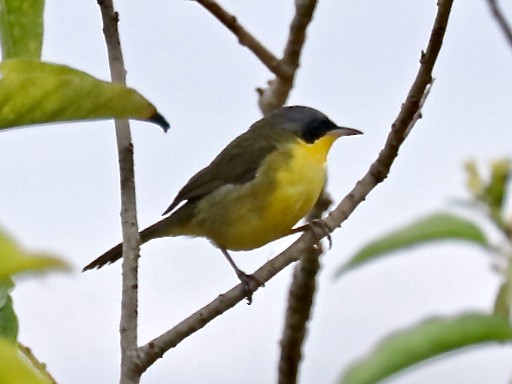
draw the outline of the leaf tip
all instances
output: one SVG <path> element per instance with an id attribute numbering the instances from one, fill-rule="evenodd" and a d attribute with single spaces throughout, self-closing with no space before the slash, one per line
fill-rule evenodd
<path id="1" fill-rule="evenodd" d="M 346 273 L 349 268 L 349 266 L 345 264 L 345 265 L 340 266 L 338 269 L 337 268 L 333 275 L 333 279 L 335 280 L 340 278 Z"/>
<path id="2" fill-rule="evenodd" d="M 169 130 L 170 126 L 170 125 L 166 119 L 160 114 L 156 111 L 155 112 L 147 121 L 154 123 L 158 125 L 166 132 Z"/>

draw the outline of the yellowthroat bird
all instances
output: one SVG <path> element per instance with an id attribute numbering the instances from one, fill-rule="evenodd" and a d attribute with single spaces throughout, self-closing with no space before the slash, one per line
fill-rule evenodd
<path id="1" fill-rule="evenodd" d="M 178 236 L 206 237 L 221 250 L 247 290 L 251 276 L 244 273 L 235 264 L 226 250 L 238 251 L 254 249 L 292 233 L 292 227 L 313 208 L 324 186 L 326 178 L 326 157 L 337 137 L 362 134 L 358 130 L 338 126 L 322 113 L 312 108 L 301 106 L 292 106 L 278 109 L 255 123 L 244 133 L 236 138 L 206 167 L 193 176 L 180 191 L 164 213 L 170 215 L 140 232 L 141 244 L 156 238 Z M 122 244 L 118 244 L 90 263 L 83 270 L 98 268 L 122 258 Z"/>

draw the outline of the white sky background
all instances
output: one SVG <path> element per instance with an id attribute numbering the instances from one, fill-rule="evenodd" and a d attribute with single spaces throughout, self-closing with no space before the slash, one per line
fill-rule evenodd
<path id="1" fill-rule="evenodd" d="M 453 315 L 468 310 L 490 311 L 500 278 L 490 271 L 488 258 L 466 245 L 443 245 L 415 251 L 364 267 L 335 282 L 332 278 L 335 268 L 368 239 L 435 209 L 444 208 L 451 197 L 465 198 L 463 162 L 471 157 L 483 162 L 512 154 L 512 50 L 507 46 L 483 0 L 455 2 L 444 45 L 435 69 L 436 82 L 424 110 L 424 116 L 405 143 L 387 181 L 377 187 L 333 237 L 333 248 L 324 258 L 313 318 L 305 349 L 300 383 L 332 383 L 347 364 L 368 351 L 382 336 L 432 315 Z M 20 280 L 13 295 L 21 326 L 20 337 L 44 361 L 59 383 L 110 383 L 118 381 L 118 325 L 120 301 L 120 262 L 103 270 L 80 274 L 81 267 L 120 240 L 118 175 L 114 131 L 112 121 L 36 127 L 5 132 L 0 135 L 2 193 L 0 201 L 0 224 L 27 247 L 59 253 L 74 266 L 74 272 Z M 157 221 L 180 187 L 234 138 L 260 117 L 255 89 L 274 76 L 216 20 L 193 1 L 117 2 L 129 84 L 150 99 L 173 126 L 165 136 L 156 125 L 133 122 L 137 193 L 141 228 Z M 365 136 L 340 140 L 331 151 L 329 189 L 337 202 L 349 191 L 375 158 L 416 74 L 421 50 L 426 48 L 436 9 L 434 1 L 373 1 L 320 1 L 308 37 L 289 105 L 300 104 L 318 108 L 338 123 L 363 129 Z M 291 266 L 256 293 L 251 307 L 241 303 L 166 354 L 143 376 L 142 383 L 275 383 L 279 342 Z M 175 238 L 151 242 L 143 247 L 140 269 L 140 342 L 154 338 L 237 283 L 237 279 L 218 250 L 202 239 Z M 76 67 L 102 79 L 109 79 L 99 11 L 95 1 L 46 1 L 44 59 Z M 512 376 L 512 348 L 491 345 L 427 364 L 391 382 L 396 383 L 506 383 Z M 223 1 L 224 5 L 273 52 L 280 55 L 292 16 L 293 1 Z M 289 238 L 247 253 L 233 253 L 239 266 L 250 273 L 293 241 Z"/>

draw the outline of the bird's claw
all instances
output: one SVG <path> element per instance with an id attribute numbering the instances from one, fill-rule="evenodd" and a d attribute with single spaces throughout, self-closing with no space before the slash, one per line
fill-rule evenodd
<path id="1" fill-rule="evenodd" d="M 304 225 L 291 229 L 291 233 L 303 232 L 307 230 L 311 230 L 318 242 L 324 237 L 326 237 L 328 241 L 330 250 L 332 247 L 331 229 L 324 220 L 320 219 L 316 219 L 311 221 Z"/>
<path id="2" fill-rule="evenodd" d="M 249 275 L 238 269 L 237 275 L 242 285 L 248 305 L 252 304 L 252 296 L 255 291 L 260 287 L 264 286 L 264 283 L 252 275 Z"/>

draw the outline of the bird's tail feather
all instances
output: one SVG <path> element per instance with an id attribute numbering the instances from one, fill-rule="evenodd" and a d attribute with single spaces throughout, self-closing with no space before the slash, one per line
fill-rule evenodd
<path id="1" fill-rule="evenodd" d="M 98 268 L 98 269 L 102 267 L 107 264 L 110 264 L 116 261 L 122 257 L 122 243 L 119 243 L 103 254 L 85 266 L 82 270 L 82 272 L 93 269 Z"/>
<path id="2" fill-rule="evenodd" d="M 89 270 L 97 268 L 98 269 L 108 264 L 113 263 L 121 258 L 122 258 L 122 243 L 119 243 L 91 262 L 83 268 L 82 272 Z M 139 233 L 140 239 L 142 244 L 154 238 L 159 237 L 158 232 L 162 226 L 162 221 L 155 224 L 145 229 Z"/>
<path id="3" fill-rule="evenodd" d="M 190 207 L 184 206 L 172 215 L 150 226 L 139 233 L 141 245 L 153 239 L 168 236 L 177 236 L 187 234 L 186 225 L 184 226 L 190 216 Z M 85 271 L 97 268 L 98 269 L 108 264 L 114 263 L 122 257 L 122 242 L 113 247 L 84 267 L 82 271 Z"/>

